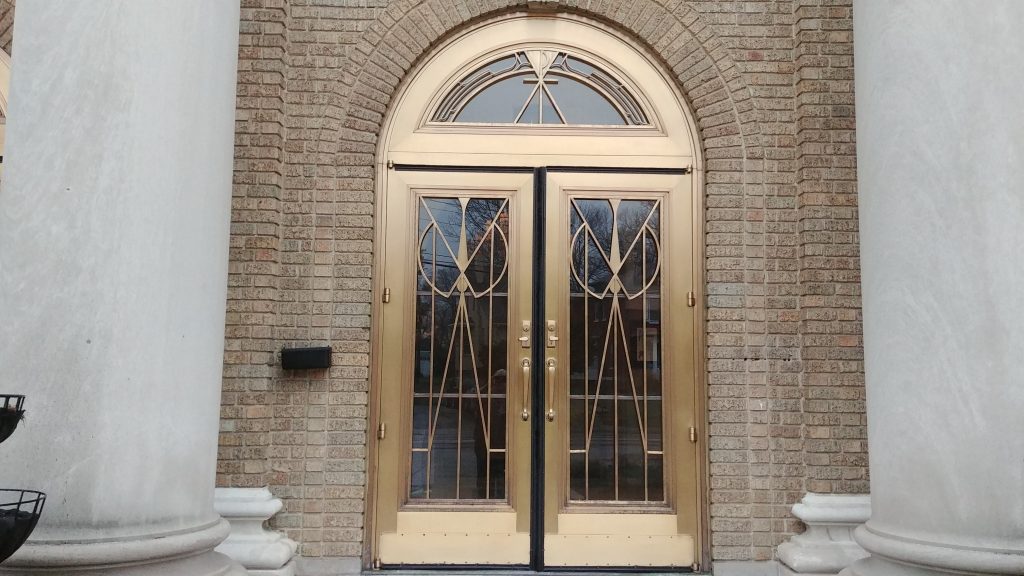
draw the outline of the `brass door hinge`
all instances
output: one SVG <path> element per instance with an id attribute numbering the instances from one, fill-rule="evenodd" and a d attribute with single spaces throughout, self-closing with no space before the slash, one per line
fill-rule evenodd
<path id="1" fill-rule="evenodd" d="M 697 439 L 696 428 L 691 426 L 689 429 L 689 438 L 691 442 L 692 443 L 696 443 Z"/>
<path id="2" fill-rule="evenodd" d="M 385 439 L 386 435 L 386 426 L 383 422 L 379 424 L 377 435 L 378 439 L 382 440 Z"/>
<path id="3" fill-rule="evenodd" d="M 692 290 L 687 293 L 687 303 L 689 307 L 695 307 L 696 303 L 696 299 L 695 294 Z"/>
<path id="4" fill-rule="evenodd" d="M 391 292 L 390 288 L 384 288 L 382 295 L 382 302 L 385 303 L 389 303 L 391 298 Z"/>
<path id="5" fill-rule="evenodd" d="M 380 570 L 381 568 L 381 561 L 379 557 L 373 560 L 372 567 L 375 570 Z"/>

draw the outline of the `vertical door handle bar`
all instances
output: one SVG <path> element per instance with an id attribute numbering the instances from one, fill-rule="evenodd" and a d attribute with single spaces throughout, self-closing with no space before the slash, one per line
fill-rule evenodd
<path id="1" fill-rule="evenodd" d="M 530 416 L 529 411 L 530 387 L 530 373 L 531 363 L 528 358 L 524 358 L 521 363 L 522 369 L 523 380 L 522 384 L 523 388 L 523 406 L 521 416 L 522 421 L 528 421 Z"/>
<path id="2" fill-rule="evenodd" d="M 557 363 L 555 358 L 548 358 L 547 363 L 547 376 L 548 376 L 546 384 L 548 400 L 547 420 L 551 422 L 555 420 L 556 414 L 553 404 L 554 404 L 554 389 L 556 380 L 555 376 Z"/>

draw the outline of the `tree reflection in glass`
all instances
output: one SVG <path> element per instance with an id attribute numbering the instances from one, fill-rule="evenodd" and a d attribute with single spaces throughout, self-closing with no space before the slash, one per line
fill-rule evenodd
<path id="1" fill-rule="evenodd" d="M 664 477 L 662 435 L 661 290 L 660 199 L 573 198 L 570 210 L 570 374 L 569 455 L 570 501 L 659 502 L 664 500 Z"/>
<path id="2" fill-rule="evenodd" d="M 417 280 L 411 469 L 409 495 L 412 500 L 503 500 L 506 496 L 506 425 L 509 210 L 507 198 L 485 198 L 426 196 L 419 198 Z"/>

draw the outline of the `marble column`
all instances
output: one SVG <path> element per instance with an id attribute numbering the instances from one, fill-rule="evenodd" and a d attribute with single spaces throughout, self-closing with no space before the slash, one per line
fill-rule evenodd
<path id="1" fill-rule="evenodd" d="M 0 568 L 3 574 L 221 575 L 246 573 L 236 563 L 213 550 L 230 530 L 213 508 L 227 274 L 239 12 L 238 0 L 34 0 L 17 4 L 16 40 L 0 220 L 0 390 L 26 394 L 27 421 L 0 449 L 0 487 L 34 488 L 48 493 L 46 508 L 31 540 Z"/>
<path id="2" fill-rule="evenodd" d="M 872 514 L 854 537 L 872 555 L 843 572 L 848 575 L 1024 574 L 1024 108 L 1021 104 L 1024 70 L 1019 58 L 1024 52 L 1024 1 L 992 0 L 976 3 L 959 0 L 856 0 L 854 6 L 857 137 Z"/>

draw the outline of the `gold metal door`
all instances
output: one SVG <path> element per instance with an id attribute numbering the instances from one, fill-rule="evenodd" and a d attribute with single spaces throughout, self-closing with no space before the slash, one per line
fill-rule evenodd
<path id="1" fill-rule="evenodd" d="M 642 170 L 597 173 L 570 168 L 502 173 L 449 168 L 431 171 L 422 166 L 388 170 L 381 337 L 374 556 L 383 565 L 505 565 L 687 568 L 697 561 L 699 513 L 694 347 L 692 181 L 682 170 Z M 530 498 L 531 481 L 543 471 L 543 498 Z M 543 437 L 543 460 L 530 450 L 533 437 Z M 543 247 L 537 244 L 542 225 Z"/>
<path id="2" fill-rule="evenodd" d="M 688 305 L 693 287 L 692 204 L 690 175 L 657 173 L 578 173 L 549 172 L 546 195 L 545 365 L 546 381 L 544 564 L 548 566 L 659 567 L 690 567 L 696 561 L 699 511 L 697 453 L 695 432 L 694 309 Z"/>
<path id="3" fill-rule="evenodd" d="M 388 171 L 383 294 L 379 375 L 380 386 L 376 474 L 376 559 L 384 565 L 526 565 L 530 558 L 530 322 L 531 317 L 533 174 Z"/>

